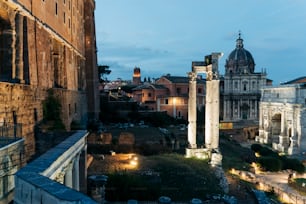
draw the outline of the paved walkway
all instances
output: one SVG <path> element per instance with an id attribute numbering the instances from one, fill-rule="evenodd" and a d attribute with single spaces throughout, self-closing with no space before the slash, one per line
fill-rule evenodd
<path id="1" fill-rule="evenodd" d="M 285 171 L 283 172 L 272 173 L 268 172 L 258 174 L 254 174 L 250 172 L 244 171 L 235 171 L 233 174 L 239 175 L 241 179 L 254 183 L 258 183 L 260 188 L 267 191 L 273 190 L 275 193 L 279 195 L 282 200 L 289 203 L 304 204 L 306 203 L 306 196 L 301 195 L 299 192 L 292 188 L 288 185 L 288 177 L 290 173 Z M 298 175 L 299 178 L 306 178 L 305 174 L 301 175 Z"/>

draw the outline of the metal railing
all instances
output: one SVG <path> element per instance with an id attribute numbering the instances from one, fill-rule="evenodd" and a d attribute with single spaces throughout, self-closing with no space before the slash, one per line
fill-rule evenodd
<path id="1" fill-rule="evenodd" d="M 22 124 L 6 123 L 0 123 L 0 146 L 8 144 L 21 138 L 22 136 Z"/>

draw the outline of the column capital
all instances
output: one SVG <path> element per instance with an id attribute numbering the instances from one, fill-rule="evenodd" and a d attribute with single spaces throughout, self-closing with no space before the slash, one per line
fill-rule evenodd
<path id="1" fill-rule="evenodd" d="M 194 72 L 189 72 L 187 73 L 190 80 L 191 81 L 196 81 L 197 78 L 197 74 Z"/>

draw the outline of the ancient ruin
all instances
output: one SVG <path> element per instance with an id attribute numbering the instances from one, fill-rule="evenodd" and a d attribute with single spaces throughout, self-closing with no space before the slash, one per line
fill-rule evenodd
<path id="1" fill-rule="evenodd" d="M 305 99 L 306 93 L 305 82 L 300 79 L 299 80 L 294 80 L 278 86 L 270 87 L 266 87 L 262 89 L 262 95 L 260 105 L 259 136 L 256 136 L 256 141 L 265 144 L 269 144 L 274 149 L 282 153 L 292 155 L 305 154 L 306 150 L 306 139 L 304 136 L 306 132 L 305 122 L 306 123 Z"/>
<path id="2" fill-rule="evenodd" d="M 188 115 L 188 146 L 186 149 L 186 157 L 210 158 L 213 165 L 217 165 L 221 164 L 222 157 L 218 150 L 219 146 L 219 107 L 220 109 L 219 100 L 220 95 L 219 92 L 219 81 L 218 64 L 218 60 L 222 55 L 222 53 L 213 53 L 205 58 L 204 62 L 192 62 L 192 71 L 188 73 L 190 79 L 189 88 Z M 201 147 L 199 148 L 196 142 L 197 132 L 197 120 L 196 122 L 197 114 L 196 87 L 196 82 L 197 74 L 206 74 L 206 94 L 205 117 L 205 147 Z"/>

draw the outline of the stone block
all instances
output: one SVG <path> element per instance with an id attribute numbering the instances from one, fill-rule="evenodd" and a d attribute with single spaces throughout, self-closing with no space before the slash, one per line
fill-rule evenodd
<path id="1" fill-rule="evenodd" d="M 119 145 L 133 145 L 135 142 L 135 138 L 133 134 L 128 132 L 122 132 L 119 137 L 118 141 Z"/>
<path id="2" fill-rule="evenodd" d="M 103 132 L 105 133 L 101 133 L 100 136 L 99 140 L 103 143 L 101 144 L 112 144 L 112 135 L 113 134 L 109 133 Z"/>

